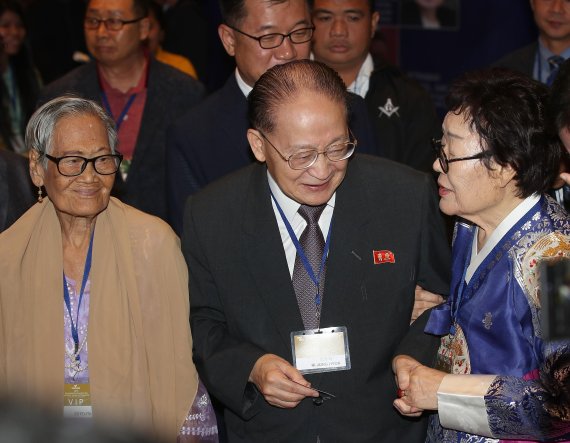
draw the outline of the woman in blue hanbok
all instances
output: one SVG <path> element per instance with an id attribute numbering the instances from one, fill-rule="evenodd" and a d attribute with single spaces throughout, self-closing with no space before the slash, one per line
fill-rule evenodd
<path id="1" fill-rule="evenodd" d="M 545 129 L 545 107 L 548 91 L 543 85 L 509 71 L 493 69 L 465 75 L 452 86 L 448 99 L 449 111 L 444 120 L 442 140 L 436 142 L 438 160 L 433 164 L 438 176 L 440 207 L 444 213 L 458 217 L 454 230 L 451 292 L 447 302 L 431 312 L 425 333 L 442 336 L 434 370 L 422 365 L 409 356 L 396 356 L 393 364 L 400 390 L 395 405 L 404 415 L 419 415 L 424 410 L 438 410 L 430 418 L 427 442 L 497 442 L 502 439 L 566 441 L 570 436 L 570 349 L 567 343 L 548 343 L 543 340 L 539 318 L 540 304 L 539 265 L 544 262 L 556 262 L 570 257 L 570 217 L 556 202 L 545 195 L 557 173 L 561 149 L 557 137 Z"/>

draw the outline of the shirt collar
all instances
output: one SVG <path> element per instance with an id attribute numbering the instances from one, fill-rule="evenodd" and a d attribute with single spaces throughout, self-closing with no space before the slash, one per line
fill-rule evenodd
<path id="1" fill-rule="evenodd" d="M 246 98 L 247 98 L 253 88 L 246 83 L 241 76 L 236 66 L 235 74 L 237 83 L 240 89 Z"/>
<path id="2" fill-rule="evenodd" d="M 538 39 L 539 43 L 539 52 L 542 59 L 547 63 L 548 63 L 548 59 L 552 56 L 556 55 L 550 51 L 543 43 L 541 39 L 540 38 Z M 570 46 L 564 50 L 560 55 L 562 58 L 566 59 L 570 58 Z"/>
<path id="3" fill-rule="evenodd" d="M 286 195 L 282 191 L 268 170 L 267 171 L 268 180 L 270 189 L 275 199 L 283 211 L 289 223 L 292 223 L 293 219 L 297 213 L 299 208 L 300 208 L 301 204 L 292 199 Z M 327 203 L 327 205 L 334 209 L 336 197 L 336 191 Z"/>
<path id="4" fill-rule="evenodd" d="M 471 256 L 471 261 L 466 274 L 466 282 L 469 282 L 475 271 L 484 259 L 493 249 L 516 223 L 540 200 L 540 195 L 534 194 L 525 199 L 506 216 L 493 232 L 481 250 L 477 253 L 477 248 L 478 226 L 475 230 L 474 233 Z"/>
<path id="5" fill-rule="evenodd" d="M 374 65 L 372 57 L 370 53 L 369 53 L 366 58 L 361 67 L 357 76 L 353 82 L 347 88 L 347 90 L 361 96 L 364 99 L 369 89 L 369 83 L 370 77 L 374 69 Z"/>

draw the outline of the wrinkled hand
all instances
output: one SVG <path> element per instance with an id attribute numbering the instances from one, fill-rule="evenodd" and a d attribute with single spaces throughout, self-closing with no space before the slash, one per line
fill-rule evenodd
<path id="1" fill-rule="evenodd" d="M 566 172 L 567 173 L 562 173 L 560 174 L 560 178 L 568 185 L 570 185 L 570 173 Z"/>
<path id="2" fill-rule="evenodd" d="M 446 373 L 425 366 L 409 356 L 399 355 L 393 359 L 393 369 L 399 389 L 404 391 L 403 397 L 395 400 L 393 404 L 401 414 L 409 416 L 419 416 L 423 410 L 437 410 L 438 406 L 437 399 L 437 392 Z"/>
<path id="3" fill-rule="evenodd" d="M 440 304 L 443 303 L 444 299 L 441 295 L 429 292 L 418 285 L 416 285 L 415 290 L 415 299 L 410 324 L 414 322 L 423 312 Z"/>
<path id="4" fill-rule="evenodd" d="M 297 369 L 293 367 L 290 363 L 278 356 L 273 354 L 265 354 L 257 360 L 250 374 L 249 381 L 255 384 L 268 403 L 274 406 L 284 408 L 295 408 L 305 397 L 318 397 L 319 393 L 315 390 L 310 388 L 310 384 L 301 374 Z"/>

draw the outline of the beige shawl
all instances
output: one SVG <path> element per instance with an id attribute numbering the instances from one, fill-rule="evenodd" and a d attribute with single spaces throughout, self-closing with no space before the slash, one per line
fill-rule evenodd
<path id="1" fill-rule="evenodd" d="M 197 388 L 197 374 L 192 361 L 192 346 L 189 324 L 188 274 L 177 237 L 167 225 L 157 218 L 147 215 L 112 198 L 106 210 L 97 217 L 94 239 L 88 338 L 90 380 L 94 418 L 119 420 L 144 432 L 174 440 L 192 404 Z M 63 289 L 62 276 L 63 265 L 61 229 L 53 204 L 47 199 L 28 210 L 10 229 L 0 235 L 0 389 L 31 398 L 46 406 L 62 411 L 64 375 Z"/>

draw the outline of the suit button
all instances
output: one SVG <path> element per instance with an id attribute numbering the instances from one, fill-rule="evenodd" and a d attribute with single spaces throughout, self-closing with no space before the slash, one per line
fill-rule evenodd
<path id="1" fill-rule="evenodd" d="M 312 400 L 315 406 L 319 406 L 323 404 L 324 401 L 322 397 L 316 397 L 318 398 L 313 398 L 313 400 Z"/>

